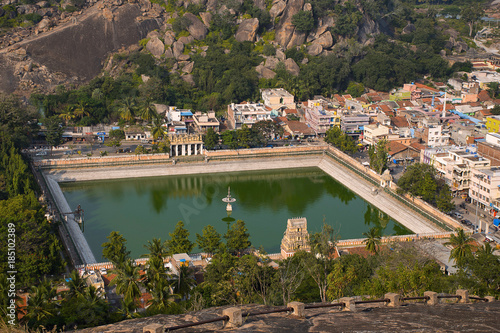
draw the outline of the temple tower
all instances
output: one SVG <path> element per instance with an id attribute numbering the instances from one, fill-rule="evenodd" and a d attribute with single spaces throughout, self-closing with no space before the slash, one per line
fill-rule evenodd
<path id="1" fill-rule="evenodd" d="M 281 252 L 283 259 L 294 255 L 295 252 L 301 250 L 310 251 L 309 239 L 309 235 L 307 229 L 307 218 L 293 218 L 287 220 L 287 228 L 284 234 L 281 244 Z"/>

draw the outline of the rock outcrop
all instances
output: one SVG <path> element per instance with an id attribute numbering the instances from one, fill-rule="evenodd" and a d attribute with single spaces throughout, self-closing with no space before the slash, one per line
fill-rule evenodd
<path id="1" fill-rule="evenodd" d="M 289 58 L 287 59 L 286 59 L 285 63 L 284 63 L 287 70 L 289 72 L 293 75 L 297 76 L 300 72 L 300 68 L 299 67 L 293 59 Z"/>
<path id="2" fill-rule="evenodd" d="M 235 39 L 240 42 L 247 41 L 251 41 L 251 42 L 255 41 L 255 36 L 257 31 L 259 27 L 259 20 L 256 18 L 252 18 L 250 19 L 246 19 L 241 22 L 235 35 Z"/>
<path id="3" fill-rule="evenodd" d="M 146 49 L 157 58 L 160 58 L 164 53 L 165 47 L 162 41 L 157 37 L 154 37 L 150 39 L 146 45 Z"/>
<path id="4" fill-rule="evenodd" d="M 188 12 L 184 14 L 184 17 L 188 19 L 190 22 L 190 24 L 187 29 L 192 36 L 197 40 L 200 40 L 204 39 L 208 32 L 208 30 L 206 26 L 193 14 Z"/>
<path id="5" fill-rule="evenodd" d="M 304 5 L 304 0 L 289 0 L 284 10 L 280 20 L 276 28 L 275 39 L 280 45 L 286 49 L 299 45 L 303 44 L 305 40 L 305 33 L 297 31 L 295 27 L 292 23 L 292 17 L 300 11 L 301 11 Z"/>

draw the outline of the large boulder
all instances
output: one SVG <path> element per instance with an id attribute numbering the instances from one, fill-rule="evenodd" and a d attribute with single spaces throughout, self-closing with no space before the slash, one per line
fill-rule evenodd
<path id="1" fill-rule="evenodd" d="M 178 41 L 177 41 L 173 43 L 172 47 L 172 51 L 175 58 L 179 57 L 183 52 L 184 50 L 184 45 L 182 42 Z"/>
<path id="2" fill-rule="evenodd" d="M 188 12 L 184 14 L 185 19 L 186 17 L 190 22 L 190 24 L 187 29 L 189 32 L 195 39 L 200 40 L 204 39 L 208 32 L 208 31 L 207 27 L 193 14 Z"/>
<path id="3" fill-rule="evenodd" d="M 304 4 L 304 0 L 289 0 L 284 11 L 282 16 L 276 28 L 275 39 L 280 45 L 287 49 L 293 46 L 300 45 L 305 41 L 305 33 L 301 32 L 295 33 L 295 27 L 292 23 L 292 17 L 302 10 Z"/>
<path id="4" fill-rule="evenodd" d="M 324 48 L 329 48 L 333 46 L 333 38 L 330 32 L 331 31 L 327 31 L 321 35 L 321 36 L 314 42 L 319 44 Z"/>
<path id="5" fill-rule="evenodd" d="M 241 22 L 235 35 L 235 39 L 239 42 L 249 41 L 253 42 L 255 40 L 255 36 L 257 31 L 259 27 L 259 20 L 256 18 L 252 18 L 250 19 L 246 19 Z"/>
<path id="6" fill-rule="evenodd" d="M 159 57 L 164 54 L 165 47 L 162 41 L 157 37 L 154 37 L 150 39 L 146 45 L 146 49 L 157 58 L 161 58 Z"/>
<path id="7" fill-rule="evenodd" d="M 268 56 L 265 62 L 265 67 L 272 69 L 275 69 L 278 64 L 281 61 L 277 58 L 272 56 Z"/>
<path id="8" fill-rule="evenodd" d="M 168 30 L 165 32 L 164 39 L 164 44 L 168 46 L 172 45 L 175 41 L 175 33 L 172 31 Z"/>
<path id="9" fill-rule="evenodd" d="M 269 12 L 270 15 L 273 19 L 280 15 L 284 10 L 286 6 L 286 2 L 282 0 L 278 0 L 274 2 Z"/>
<path id="10" fill-rule="evenodd" d="M 190 62 L 186 64 L 182 69 L 183 72 L 188 74 L 192 72 L 194 66 L 194 62 Z"/>
<path id="11" fill-rule="evenodd" d="M 200 12 L 199 14 L 201 18 L 204 25 L 208 28 L 210 27 L 210 23 L 212 19 L 212 14 L 209 12 Z"/>
<path id="12" fill-rule="evenodd" d="M 284 52 L 282 50 L 278 49 L 276 51 L 276 56 L 279 60 L 284 61 L 286 60 L 286 56 Z"/>
<path id="13" fill-rule="evenodd" d="M 165 58 L 174 58 L 174 55 L 172 51 L 171 47 L 167 47 L 165 51 Z"/>
<path id="14" fill-rule="evenodd" d="M 192 43 L 194 40 L 193 36 L 189 35 L 191 36 L 185 36 L 178 38 L 178 41 L 183 43 L 185 45 Z"/>
<path id="15" fill-rule="evenodd" d="M 275 72 L 270 69 L 265 67 L 262 65 L 258 65 L 255 69 L 258 74 L 259 79 L 260 78 L 271 79 L 277 74 Z"/>
<path id="16" fill-rule="evenodd" d="M 309 55 L 314 56 L 320 55 L 323 50 L 323 48 L 321 44 L 315 42 L 307 47 L 307 51 Z"/>
<path id="17" fill-rule="evenodd" d="M 286 70 L 292 74 L 293 75 L 298 76 L 300 71 L 300 69 L 299 67 L 293 59 L 289 58 L 287 60 L 286 58 L 285 64 Z"/>
<path id="18" fill-rule="evenodd" d="M 253 0 L 254 6 L 262 10 L 266 10 L 266 1 L 264 0 Z"/>

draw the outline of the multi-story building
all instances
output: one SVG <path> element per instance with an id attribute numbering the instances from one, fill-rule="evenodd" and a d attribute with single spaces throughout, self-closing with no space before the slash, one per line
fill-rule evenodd
<path id="1" fill-rule="evenodd" d="M 426 141 L 428 146 L 432 147 L 441 146 L 445 146 L 449 144 L 449 141 L 450 137 L 449 132 L 443 130 L 442 126 L 440 125 L 436 125 L 438 126 L 430 126 L 425 129 L 425 132 L 427 132 L 427 139 Z"/>
<path id="2" fill-rule="evenodd" d="M 433 165 L 450 187 L 452 191 L 456 191 L 461 192 L 469 190 L 471 178 L 471 170 L 478 170 L 488 168 L 490 167 L 490 161 L 487 159 L 479 156 L 475 153 L 470 152 L 468 149 L 455 149 L 444 153 L 436 154 Z"/>
<path id="3" fill-rule="evenodd" d="M 334 126 L 340 126 L 340 117 L 337 113 L 337 111 L 331 110 L 326 110 L 320 106 L 314 106 L 305 108 L 305 119 L 307 124 L 315 131 L 316 135 L 324 135 L 328 129 Z"/>
<path id="4" fill-rule="evenodd" d="M 480 169 L 475 169 L 471 170 L 471 185 L 469 191 L 469 195 L 473 203 L 477 204 L 482 210 L 486 211 L 492 215 L 496 215 L 496 212 L 500 211 L 500 167 L 490 167 L 492 168 Z"/>
<path id="5" fill-rule="evenodd" d="M 357 113 L 344 113 L 341 117 L 341 127 L 342 131 L 349 135 L 357 138 L 363 134 L 364 126 L 369 125 L 370 119 L 368 115 Z"/>
<path id="6" fill-rule="evenodd" d="M 363 143 L 370 145 L 375 145 L 378 141 L 382 139 L 386 139 L 390 132 L 390 131 L 389 127 L 377 123 L 375 124 L 371 124 L 364 126 L 363 139 Z"/>
<path id="7" fill-rule="evenodd" d="M 271 109 L 266 108 L 263 104 L 258 103 L 254 104 L 237 104 L 233 103 L 228 106 L 227 116 L 228 118 L 228 125 L 233 129 L 240 129 L 244 124 L 251 128 L 253 124 L 259 121 L 267 120 L 271 120 Z"/>
<path id="8" fill-rule="evenodd" d="M 500 134 L 496 133 L 488 133 L 483 140 L 477 141 L 477 150 L 479 154 L 491 160 L 491 166 L 500 166 Z"/>
<path id="9" fill-rule="evenodd" d="M 285 107 L 289 109 L 296 109 L 296 105 L 294 101 L 294 96 L 284 89 L 282 88 L 268 88 L 260 90 L 261 94 L 264 104 L 274 110 L 279 109 L 277 108 Z"/>
<path id="10" fill-rule="evenodd" d="M 485 125 L 489 132 L 493 132 L 496 133 L 500 132 L 500 116 L 489 116 L 487 117 L 486 118 L 486 123 Z"/>
<path id="11" fill-rule="evenodd" d="M 215 112 L 211 111 L 207 113 L 197 112 L 193 115 L 193 119 L 195 128 L 197 131 L 205 133 L 209 128 L 211 128 L 216 132 L 220 131 L 219 130 L 220 123 L 218 120 L 215 115 Z"/>

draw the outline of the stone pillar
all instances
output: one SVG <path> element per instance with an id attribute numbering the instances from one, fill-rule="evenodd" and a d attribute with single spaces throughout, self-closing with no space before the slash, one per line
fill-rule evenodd
<path id="1" fill-rule="evenodd" d="M 486 224 L 485 227 L 485 234 L 488 234 L 489 232 L 489 224 L 488 223 L 484 223 Z"/>
<path id="2" fill-rule="evenodd" d="M 198 153 L 198 144 L 195 144 L 194 147 L 194 154 L 197 155 Z"/>
<path id="3" fill-rule="evenodd" d="M 232 308 L 228 308 L 223 310 L 222 315 L 224 316 L 228 316 L 229 318 L 226 328 L 232 328 L 241 326 L 243 322 L 241 309 L 233 307 Z"/>
<path id="4" fill-rule="evenodd" d="M 356 312 L 355 299 L 352 297 L 344 297 L 339 300 L 339 301 L 344 304 L 342 308 L 342 311 L 345 311 Z"/>
<path id="5" fill-rule="evenodd" d="M 300 318 L 304 318 L 305 316 L 305 304 L 300 302 L 292 302 L 287 304 L 287 307 L 293 308 L 293 310 L 292 314 Z"/>
<path id="6" fill-rule="evenodd" d="M 184 144 L 182 144 L 182 156 L 185 156 L 186 154 L 186 145 Z"/>
<path id="7" fill-rule="evenodd" d="M 439 304 L 439 300 L 437 296 L 438 296 L 436 292 L 429 291 L 425 291 L 427 292 L 424 292 L 424 296 L 428 296 L 429 298 L 425 301 L 427 305 L 429 305 L 433 306 Z"/>
<path id="8" fill-rule="evenodd" d="M 496 300 L 497 299 L 493 296 L 485 296 L 485 297 L 487 300 L 487 302 L 495 302 Z"/>
<path id="9" fill-rule="evenodd" d="M 203 144 L 200 144 L 200 154 L 203 154 Z"/>
<path id="10" fill-rule="evenodd" d="M 192 155 L 191 154 L 191 146 L 193 145 L 189 144 L 188 145 L 188 156 Z"/>
<path id="11" fill-rule="evenodd" d="M 456 291 L 456 295 L 461 296 L 459 303 L 469 303 L 469 291 L 464 289 L 460 289 Z"/>
<path id="12" fill-rule="evenodd" d="M 143 328 L 143 333 L 162 333 L 163 331 L 163 325 L 157 324 L 150 324 L 144 327 Z"/>
<path id="13" fill-rule="evenodd" d="M 171 145 L 170 148 L 170 156 L 173 156 L 173 154 L 174 148 L 173 150 L 174 145 Z"/>
<path id="14" fill-rule="evenodd" d="M 387 306 L 394 307 L 400 306 L 400 295 L 395 293 L 389 293 L 385 294 L 385 299 L 389 299 L 389 301 L 387 304 Z"/>
<path id="15" fill-rule="evenodd" d="M 478 230 L 479 234 L 482 230 L 482 220 L 479 220 Z"/>

